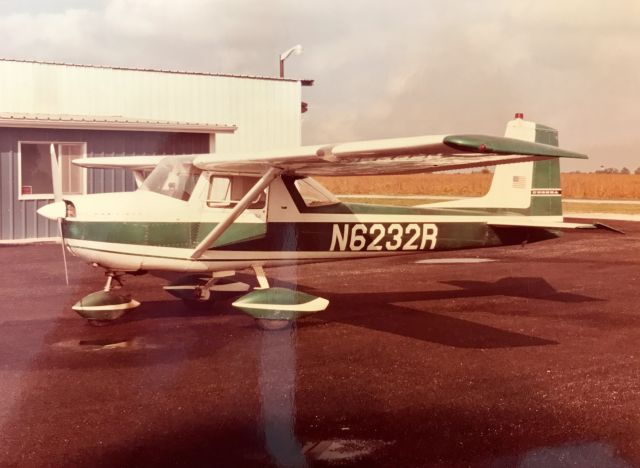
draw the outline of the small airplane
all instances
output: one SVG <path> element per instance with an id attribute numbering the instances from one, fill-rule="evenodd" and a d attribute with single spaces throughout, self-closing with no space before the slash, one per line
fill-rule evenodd
<path id="1" fill-rule="evenodd" d="M 55 202 L 39 209 L 38 214 L 59 222 L 63 248 L 92 265 L 103 268 L 108 279 L 103 290 L 87 295 L 73 306 L 74 310 L 94 324 L 114 320 L 141 303 L 118 291 L 125 274 L 136 275 L 152 272 L 180 272 L 185 276 L 163 287 L 166 291 L 192 305 L 208 305 L 225 292 L 245 293 L 232 304 L 255 318 L 263 329 L 279 329 L 290 325 L 295 319 L 327 309 L 328 300 L 293 289 L 270 286 L 263 268 L 285 265 L 522 244 L 554 239 L 561 229 L 610 228 L 600 224 L 565 223 L 562 214 L 559 162 L 561 158 L 586 159 L 585 155 L 557 148 L 557 130 L 528 121 L 519 114 L 507 124 L 505 137 L 463 134 L 424 136 L 298 147 L 250 153 L 173 156 L 134 156 L 83 158 L 72 162 L 84 168 L 126 168 L 132 170 L 139 187 L 135 192 L 98 194 L 61 197 L 57 157 L 52 144 L 51 157 Z M 496 165 L 489 192 L 481 197 L 409 207 L 343 203 L 310 176 L 349 176 L 422 173 Z M 249 291 L 250 285 L 232 279 L 237 270 L 254 269 L 258 286 Z"/>

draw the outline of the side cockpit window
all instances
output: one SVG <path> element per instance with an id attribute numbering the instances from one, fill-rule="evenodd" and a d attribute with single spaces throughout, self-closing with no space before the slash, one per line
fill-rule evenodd
<path id="1" fill-rule="evenodd" d="M 254 185 L 258 182 L 259 178 L 246 176 L 223 176 L 213 175 L 211 178 L 209 193 L 206 204 L 210 207 L 231 207 L 236 205 L 251 189 Z M 248 208 L 251 209 L 263 209 L 266 205 L 266 191 L 262 191 L 251 203 Z"/>

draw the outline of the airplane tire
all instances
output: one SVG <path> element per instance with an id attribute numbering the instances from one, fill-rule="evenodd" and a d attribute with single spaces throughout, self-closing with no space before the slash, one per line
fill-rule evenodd
<path id="1" fill-rule="evenodd" d="M 213 305 L 214 301 L 214 295 L 207 291 L 202 291 L 198 289 L 193 293 L 196 293 L 193 298 L 183 298 L 182 300 L 185 305 L 189 308 L 198 309 L 208 309 Z M 200 294 L 197 294 L 196 291 L 200 291 Z"/>
<path id="2" fill-rule="evenodd" d="M 87 323 L 91 326 L 96 327 L 102 327 L 110 325 L 114 320 L 106 320 L 86 319 Z"/>
<path id="3" fill-rule="evenodd" d="M 189 308 L 202 310 L 211 308 L 215 302 L 212 296 L 207 299 L 202 300 L 186 299 L 182 299 L 184 305 Z"/>
<path id="4" fill-rule="evenodd" d="M 256 319 L 257 324 L 260 329 L 267 331 L 276 331 L 291 328 L 294 322 L 291 320 L 282 320 L 260 319 Z"/>

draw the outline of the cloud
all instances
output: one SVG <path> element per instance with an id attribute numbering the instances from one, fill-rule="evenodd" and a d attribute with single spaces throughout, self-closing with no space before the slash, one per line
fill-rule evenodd
<path id="1" fill-rule="evenodd" d="M 86 41 L 89 31 L 87 27 L 94 23 L 98 16 L 88 10 L 76 9 L 71 9 L 61 13 L 43 13 L 39 14 L 17 13 L 4 16 L 0 19 L 3 55 L 20 58 L 33 58 L 44 59 L 49 56 L 59 57 L 63 56 L 72 57 L 83 52 L 83 49 L 87 46 Z"/>
<path id="2" fill-rule="evenodd" d="M 61 0 L 55 3 L 68 7 L 54 10 L 51 3 L 30 2 L 30 10 L 13 11 L 7 2 L 0 3 L 0 55 L 19 58 L 230 73 L 276 75 L 278 53 L 297 43 L 303 44 L 305 52 L 286 61 L 286 75 L 316 79 L 316 87 L 304 90 L 304 99 L 310 102 L 310 112 L 304 115 L 304 139 L 307 143 L 454 131 L 501 133 L 506 120 L 515 112 L 559 128 L 562 145 L 581 151 L 592 152 L 593 162 L 588 166 L 634 164 L 638 117 L 634 104 L 640 97 L 640 3 L 612 0 L 605 8 L 597 2 L 540 0 L 517 2 L 502 0 L 481 3 L 473 0 L 439 1 L 400 0 L 385 2 L 326 0 L 322 2 L 227 0 L 107 0 L 90 4 L 73 0 Z"/>

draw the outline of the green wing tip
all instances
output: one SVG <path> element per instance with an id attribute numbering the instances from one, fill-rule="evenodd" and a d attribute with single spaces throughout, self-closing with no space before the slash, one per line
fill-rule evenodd
<path id="1" fill-rule="evenodd" d="M 510 138 L 480 135 L 449 135 L 443 140 L 446 145 L 465 151 L 480 153 L 515 154 L 583 159 L 587 159 L 589 157 L 583 154 L 565 150 L 549 145 Z"/>

